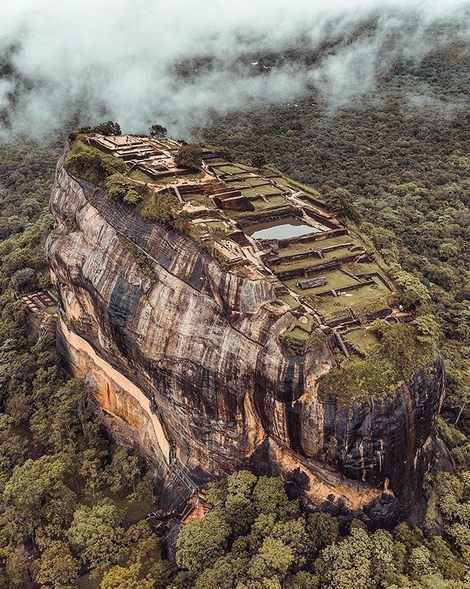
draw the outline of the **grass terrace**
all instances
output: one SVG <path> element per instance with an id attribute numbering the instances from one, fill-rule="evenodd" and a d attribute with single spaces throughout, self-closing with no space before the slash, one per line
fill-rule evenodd
<path id="1" fill-rule="evenodd" d="M 279 249 L 278 254 L 281 257 L 286 257 L 298 254 L 302 254 L 308 252 L 311 248 L 320 249 L 334 245 L 340 245 L 353 242 L 350 235 L 344 235 L 342 236 L 333 237 L 326 240 L 318 239 L 314 241 L 294 243 L 290 244 L 286 247 Z M 374 265 L 375 271 L 378 270 Z"/>
<path id="2" fill-rule="evenodd" d="M 274 186 L 268 184 L 266 185 L 261 185 L 256 187 L 255 190 L 261 195 L 269 196 L 274 195 L 282 195 L 283 193 L 284 192 Z"/>
<path id="3" fill-rule="evenodd" d="M 234 175 L 243 173 L 247 171 L 247 170 L 239 165 L 222 163 L 223 164 L 215 164 L 211 166 L 216 170 L 218 174 L 229 174 Z"/>
<path id="4" fill-rule="evenodd" d="M 215 206 L 213 202 L 209 197 L 199 194 L 187 194 L 182 197 L 184 202 L 188 203 L 189 202 L 196 206 L 203 206 L 209 209 L 215 209 Z"/>
<path id="5" fill-rule="evenodd" d="M 341 260 L 344 256 L 352 255 L 348 247 L 342 247 L 337 249 L 325 252 L 322 259 L 314 255 L 298 260 L 284 261 L 272 267 L 275 272 L 281 272 L 287 270 L 312 268 L 334 260 Z M 310 242 L 310 248 L 304 253 L 308 253 L 312 247 L 316 249 Z"/>
<path id="6" fill-rule="evenodd" d="M 255 177 L 251 176 L 246 178 L 245 177 L 245 182 L 251 185 L 252 186 L 263 186 L 269 183 L 265 179 L 258 176 Z"/>
<path id="7" fill-rule="evenodd" d="M 150 185 L 157 185 L 157 184 L 161 183 L 161 181 L 157 181 L 141 170 L 137 169 L 133 169 L 129 174 L 128 177 L 134 180 L 141 182 L 147 183 Z"/>
<path id="8" fill-rule="evenodd" d="M 213 231 L 216 231 L 228 233 L 231 231 L 231 227 L 226 222 L 222 221 L 210 221 L 203 224 L 208 227 Z"/>
<path id="9" fill-rule="evenodd" d="M 246 197 L 247 198 L 254 199 L 259 197 L 258 193 L 253 189 L 251 188 L 237 186 L 232 187 L 235 188 L 240 189 L 242 195 Z"/>
<path id="10" fill-rule="evenodd" d="M 290 261 L 278 264 L 272 267 L 273 271 L 276 273 L 281 272 L 287 270 L 292 270 L 296 269 L 301 270 L 305 270 L 309 268 L 312 268 L 324 261 L 314 256 L 303 259 Z"/>
<path id="11" fill-rule="evenodd" d="M 352 320 L 348 307 L 344 306 L 341 301 L 337 301 L 335 297 L 321 297 L 319 301 L 317 297 L 311 304 L 322 317 L 325 323 L 335 322 L 340 320 L 347 321 Z"/>
<path id="12" fill-rule="evenodd" d="M 349 316 L 349 308 L 357 317 L 362 319 L 364 314 L 372 314 L 388 308 L 388 299 L 390 292 L 388 288 L 380 281 L 370 285 L 366 284 L 350 291 L 339 291 L 344 293 L 337 296 L 329 295 L 318 296 L 321 292 L 317 292 L 312 304 L 324 317 L 327 322 L 332 321 L 340 317 Z M 308 294 L 313 294 L 314 289 L 309 289 Z M 328 287 L 319 287 L 318 291 Z M 327 274 L 328 279 L 331 275 Z"/>
<path id="13" fill-rule="evenodd" d="M 294 310 L 300 307 L 300 303 L 290 294 L 284 294 L 279 297 L 279 299 L 290 306 L 292 310 Z"/>
<path id="14" fill-rule="evenodd" d="M 304 296 L 307 295 L 320 295 L 323 293 L 327 293 L 333 290 L 337 291 L 352 286 L 359 284 L 359 280 L 356 280 L 340 269 L 334 269 L 324 273 L 328 281 L 326 285 L 307 289 L 302 289 L 296 285 L 302 279 L 298 277 L 285 281 L 285 283 L 290 289 L 299 294 Z"/>
<path id="15" fill-rule="evenodd" d="M 275 211 L 280 214 L 287 214 L 291 211 L 291 207 L 285 199 L 279 196 L 276 196 L 269 198 L 267 202 L 259 197 L 256 197 L 250 200 L 251 204 L 255 207 L 255 211 L 237 211 L 225 210 L 227 216 L 234 220 L 252 217 L 258 213 L 266 213 L 270 211 Z"/>
<path id="16" fill-rule="evenodd" d="M 370 328 L 355 328 L 343 334 L 343 339 L 347 345 L 351 348 L 352 352 L 358 353 L 360 355 L 365 355 L 376 346 L 380 343 Z"/>
<path id="17" fill-rule="evenodd" d="M 250 187 L 261 186 L 269 184 L 265 179 L 258 177 L 249 176 L 245 177 L 236 177 L 232 179 L 227 179 L 226 182 L 231 188 L 241 187 L 245 187 L 249 186 Z"/>

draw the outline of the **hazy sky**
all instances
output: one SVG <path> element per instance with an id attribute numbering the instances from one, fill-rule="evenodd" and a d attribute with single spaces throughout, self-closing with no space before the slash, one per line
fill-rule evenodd
<path id="1" fill-rule="evenodd" d="M 427 30 L 438 21 L 450 22 L 454 33 L 470 41 L 468 22 L 470 2 L 461 0 L 312 0 L 229 0 L 92 0 L 4 0 L 0 15 L 0 55 L 7 54 L 19 77 L 13 81 L 0 77 L 0 109 L 8 108 L 15 131 L 54 130 L 74 112 L 80 111 L 82 123 L 91 123 L 110 118 L 118 121 L 126 131 L 146 131 L 150 123 L 158 122 L 168 127 L 171 132 L 184 135 L 191 123 L 213 111 L 221 112 L 251 104 L 296 100 L 313 85 L 331 108 L 341 107 L 355 96 L 373 91 L 379 74 L 387 71 L 394 58 L 403 56 L 419 61 L 431 48 Z M 327 40 L 344 40 L 308 70 L 293 64 L 266 70 L 264 75 L 251 75 L 260 55 L 302 45 L 314 49 Z M 208 56 L 216 58 L 212 68 L 186 80 L 175 76 L 175 69 L 187 59 Z M 359 35 L 353 34 L 364 21 L 375 18 L 376 27 Z M 11 96 L 16 87 L 18 98 L 15 109 L 11 108 Z M 447 36 L 440 36 L 435 42 L 447 43 Z M 0 125 L 0 136 L 6 132 Z"/>

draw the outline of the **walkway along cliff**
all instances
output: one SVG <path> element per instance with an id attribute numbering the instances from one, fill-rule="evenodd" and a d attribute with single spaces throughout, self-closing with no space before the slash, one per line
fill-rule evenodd
<path id="1" fill-rule="evenodd" d="M 375 316 L 394 321 L 395 309 L 377 303 L 388 300 L 394 284 L 375 267 L 364 246 L 306 194 L 271 177 L 268 182 L 274 195 L 258 188 L 263 177 L 246 167 L 240 173 L 219 161 L 214 154 L 208 154 L 197 182 L 175 172 L 175 190 L 194 227 L 222 223 L 223 239 L 211 239 L 211 248 L 203 247 L 187 233 L 142 220 L 134 207 L 109 196 L 105 189 L 77 176 L 59 162 L 50 204 L 57 224 L 47 243 L 47 254 L 59 296 L 58 348 L 73 375 L 88 378 L 108 427 L 136 444 L 154 465 L 165 488 L 162 495 L 167 504 L 179 494 L 191 494 L 199 484 L 247 464 L 261 472 L 279 474 L 296 484 L 310 504 L 328 501 L 364 513 L 378 523 L 411 515 L 417 521 L 423 514 L 422 482 L 438 451 L 435 428 L 444 390 L 443 366 L 438 354 L 387 397 L 352 393 L 348 403 L 334 394 L 319 395 L 321 377 L 336 369 L 339 353 L 345 362 L 355 349 L 353 340 Z M 150 188 L 159 195 L 158 171 L 152 179 L 151 162 L 171 158 L 178 146 L 128 138 L 113 139 L 129 170 L 139 162 L 147 168 Z M 256 238 L 260 223 L 265 228 L 281 226 L 288 217 L 293 227 L 304 224 L 311 230 L 300 236 Z M 95 141 L 113 151 L 112 139 L 93 137 Z M 138 140 L 153 148 L 139 159 Z M 280 206 L 269 208 L 270 198 L 284 198 Z M 310 343 L 302 349 L 286 345 L 297 341 Z M 368 301 L 369 310 L 359 306 L 363 299 Z M 134 152 L 125 159 L 126 147 Z"/>

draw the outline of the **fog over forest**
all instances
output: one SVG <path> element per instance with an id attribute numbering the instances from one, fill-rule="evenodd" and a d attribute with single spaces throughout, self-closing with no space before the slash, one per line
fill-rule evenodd
<path id="1" fill-rule="evenodd" d="M 363 95 L 374 96 L 382 75 L 387 75 L 396 59 L 417 64 L 432 51 L 449 43 L 469 40 L 470 2 L 461 0 L 337 0 L 306 3 L 302 0 L 280 1 L 183 0 L 177 3 L 145 0 L 121 1 L 71 0 L 65 5 L 52 0 L 21 0 L 4 5 L 0 25 L 0 137 L 22 133 L 38 135 L 55 130 L 72 119 L 79 123 L 92 123 L 109 118 L 119 121 L 124 130 L 145 131 L 155 120 L 168 127 L 171 133 L 185 135 L 196 120 L 203 123 L 214 113 L 222 114 L 237 109 L 313 97 L 324 104 L 331 115 Z M 418 107 L 422 97 L 409 97 Z M 456 107 L 463 108 L 462 99 L 457 98 Z"/>

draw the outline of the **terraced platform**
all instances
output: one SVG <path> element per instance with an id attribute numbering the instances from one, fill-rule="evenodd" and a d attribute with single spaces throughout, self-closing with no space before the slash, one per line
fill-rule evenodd
<path id="1" fill-rule="evenodd" d="M 233 272 L 240 272 L 253 279 L 268 278 L 272 283 L 278 296 L 278 305 L 273 305 L 273 313 L 292 311 L 296 319 L 290 329 L 292 335 L 303 339 L 317 329 L 334 331 L 341 343 L 341 349 L 348 349 L 348 342 L 358 340 L 366 347 L 375 343 L 367 325 L 377 317 L 399 320 L 393 306 L 395 289 L 389 278 L 383 274 L 359 236 L 352 234 L 325 205 L 316 191 L 300 186 L 272 170 L 258 170 L 246 165 L 224 161 L 213 149 L 203 149 L 200 171 L 180 169 L 175 165 L 174 157 L 180 145 L 172 140 L 158 140 L 133 136 L 109 137 L 94 135 L 88 139 L 91 145 L 123 160 L 129 169 L 128 175 L 140 183 L 144 182 L 157 194 L 172 190 L 191 220 L 191 234 L 210 245 L 213 253 Z"/>

